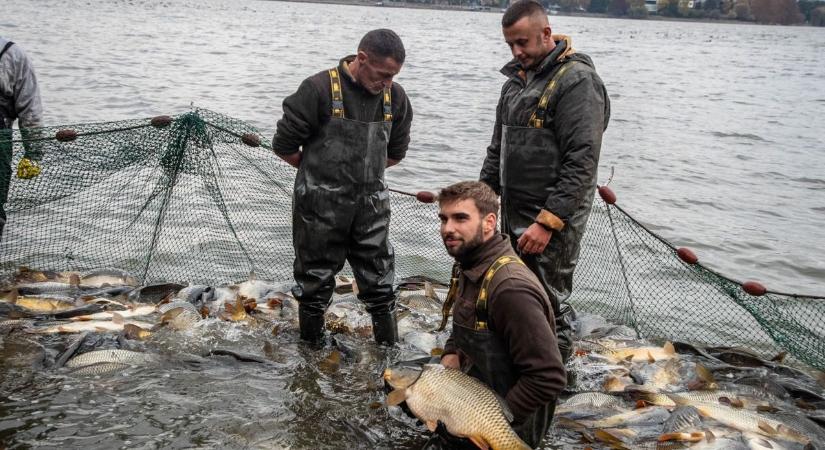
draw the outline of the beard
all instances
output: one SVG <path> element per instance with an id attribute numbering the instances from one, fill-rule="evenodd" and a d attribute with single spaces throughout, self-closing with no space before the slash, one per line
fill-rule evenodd
<path id="1" fill-rule="evenodd" d="M 463 239 L 459 234 L 449 234 L 442 238 L 445 244 L 445 247 L 449 255 L 457 259 L 460 259 L 467 256 L 471 252 L 483 244 L 483 230 L 480 224 L 475 234 L 468 240 Z M 458 245 L 451 248 L 446 245 L 446 241 L 448 238 L 453 239 L 460 239 L 461 243 Z"/>

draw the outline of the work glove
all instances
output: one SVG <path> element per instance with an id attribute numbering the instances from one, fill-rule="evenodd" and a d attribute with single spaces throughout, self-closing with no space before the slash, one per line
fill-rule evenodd
<path id="1" fill-rule="evenodd" d="M 20 179 L 30 179 L 35 177 L 39 175 L 41 171 L 39 164 L 35 161 L 28 158 L 29 157 L 24 157 L 19 161 L 17 168 L 17 177 Z"/>

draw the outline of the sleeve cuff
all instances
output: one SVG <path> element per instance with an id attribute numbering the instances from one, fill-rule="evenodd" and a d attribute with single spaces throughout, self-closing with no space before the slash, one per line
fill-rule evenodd
<path id="1" fill-rule="evenodd" d="M 559 217 L 548 211 L 543 208 L 535 219 L 535 222 L 540 224 L 551 230 L 560 231 L 564 228 L 565 224 Z"/>

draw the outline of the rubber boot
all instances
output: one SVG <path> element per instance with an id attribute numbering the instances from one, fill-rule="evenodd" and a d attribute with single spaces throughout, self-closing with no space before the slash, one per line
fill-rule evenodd
<path id="1" fill-rule="evenodd" d="M 301 305 L 299 305 L 299 318 L 300 336 L 302 340 L 314 344 L 318 344 L 323 340 L 324 334 L 324 316 L 312 311 L 308 310 Z"/>
<path id="2" fill-rule="evenodd" d="M 397 322 L 393 313 L 384 313 L 380 314 L 373 314 L 372 316 L 373 334 L 376 342 L 382 344 L 390 346 L 394 344 L 398 341 L 398 337 Z"/>

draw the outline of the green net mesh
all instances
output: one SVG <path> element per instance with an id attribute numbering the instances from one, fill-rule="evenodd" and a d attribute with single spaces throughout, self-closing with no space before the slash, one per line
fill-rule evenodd
<path id="1" fill-rule="evenodd" d="M 56 127 L 30 131 L 23 140 L 17 132 L 0 145 L 12 146 L 12 168 L 26 154 L 41 154 L 42 174 L 26 181 L 12 176 L 6 208 L 8 218 L 0 246 L 0 271 L 8 276 L 22 266 L 40 270 L 80 271 L 109 267 L 127 270 L 145 283 L 168 281 L 214 284 L 244 280 L 253 272 L 259 279 L 288 280 L 292 278 L 291 197 L 295 171 L 272 153 L 266 139 L 254 128 L 236 119 L 200 109 L 174 117 Z M 714 345 L 746 347 L 766 356 L 786 351 L 797 361 L 825 370 L 825 298 L 774 293 L 751 295 L 738 283 L 697 264 L 682 262 L 673 246 L 645 228 L 616 205 L 609 205 L 597 197 L 584 239 L 571 302 L 579 311 L 591 312 L 634 328 L 641 337 Z M 437 206 L 418 202 L 413 196 L 392 192 L 392 208 L 391 239 L 396 252 L 396 277 L 422 275 L 445 281 L 452 266 L 438 235 Z"/>

